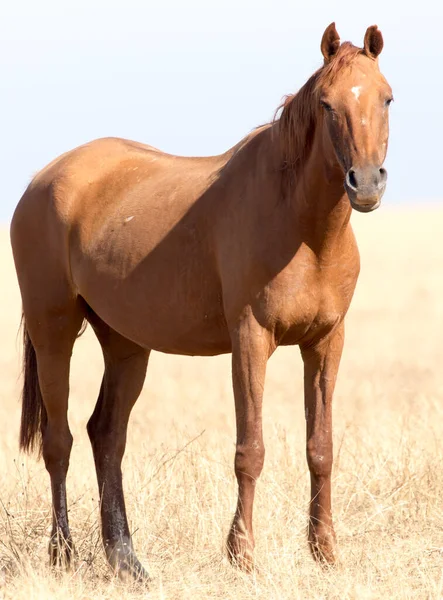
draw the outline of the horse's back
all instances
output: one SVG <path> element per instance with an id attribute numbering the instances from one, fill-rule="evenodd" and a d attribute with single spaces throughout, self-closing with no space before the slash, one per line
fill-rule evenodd
<path id="1" fill-rule="evenodd" d="M 27 204 L 32 196 L 32 203 L 42 203 L 46 197 L 54 203 L 54 208 L 62 214 L 76 209 L 75 200 L 81 197 L 92 197 L 91 190 L 100 191 L 100 185 L 108 188 L 118 180 L 122 186 L 140 182 L 143 179 L 151 178 L 163 170 L 169 176 L 174 175 L 173 171 L 181 172 L 185 170 L 189 173 L 198 171 L 209 176 L 214 169 L 223 164 L 223 157 L 183 157 L 165 153 L 154 147 L 137 142 L 120 138 L 101 138 L 80 146 L 59 156 L 40 171 L 32 180 L 19 204 Z"/>

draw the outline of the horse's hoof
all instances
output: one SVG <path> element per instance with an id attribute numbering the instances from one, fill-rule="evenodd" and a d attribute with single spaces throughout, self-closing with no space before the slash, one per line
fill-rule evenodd
<path id="1" fill-rule="evenodd" d="M 232 565 L 246 573 L 251 573 L 255 571 L 255 567 L 253 557 L 253 546 L 249 541 L 245 535 L 240 534 L 235 531 L 231 530 L 228 538 L 226 547 L 227 549 L 228 557 Z"/>
<path id="2" fill-rule="evenodd" d="M 134 552 L 130 540 L 120 540 L 114 543 L 108 542 L 105 545 L 106 555 L 109 563 L 115 574 L 123 581 L 127 583 L 133 582 L 148 583 L 150 580 L 149 574 L 141 564 Z"/>
<path id="3" fill-rule="evenodd" d="M 67 569 L 69 569 L 75 555 L 75 549 L 71 538 L 66 539 L 59 535 L 53 535 L 49 541 L 48 550 L 49 558 L 51 567 L 61 567 Z"/>
<path id="4" fill-rule="evenodd" d="M 312 555 L 314 559 L 324 566 L 333 566 L 337 561 L 335 534 L 333 528 L 329 528 L 321 530 L 320 529 L 314 530 L 314 528 L 310 528 L 309 535 L 309 544 Z"/>

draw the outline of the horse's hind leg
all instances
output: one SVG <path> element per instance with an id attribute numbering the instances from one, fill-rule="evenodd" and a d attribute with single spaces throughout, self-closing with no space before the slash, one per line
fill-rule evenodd
<path id="1" fill-rule="evenodd" d="M 146 373 L 149 352 L 119 335 L 93 314 L 88 316 L 102 347 L 105 365 L 105 371 L 98 400 L 87 427 L 94 454 L 101 504 L 102 534 L 107 558 L 114 571 L 123 579 L 149 579 L 148 575 L 138 560 L 133 550 L 126 513 L 122 483 L 121 464 L 125 449 L 128 422 L 131 411 L 142 389 Z"/>
<path id="2" fill-rule="evenodd" d="M 43 308 L 36 301 L 29 307 L 24 301 L 26 336 L 29 335 L 31 352 L 35 352 L 42 407 L 41 431 L 42 435 L 42 452 L 46 468 L 49 473 L 51 482 L 53 513 L 51 538 L 49 545 L 50 560 L 52 565 L 70 562 L 72 551 L 72 541 L 68 521 L 66 490 L 66 480 L 72 443 L 72 438 L 67 419 L 68 405 L 70 360 L 74 343 L 84 317 L 82 304 L 79 300 L 71 299 L 65 303 Z"/>

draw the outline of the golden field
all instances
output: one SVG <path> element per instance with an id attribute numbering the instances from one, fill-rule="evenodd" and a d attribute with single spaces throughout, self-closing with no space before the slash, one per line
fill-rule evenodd
<path id="1" fill-rule="evenodd" d="M 266 454 L 265 468 L 257 488 L 255 523 L 257 574 L 248 577 L 232 569 L 224 555 L 224 544 L 235 506 L 236 485 L 233 467 L 235 432 L 229 356 L 213 358 L 186 358 L 152 354 L 144 390 L 132 414 L 123 469 L 128 513 L 136 551 L 153 578 L 149 589 L 120 584 L 106 566 L 99 536 L 98 496 L 92 455 L 85 427 L 97 397 L 102 374 L 101 351 L 89 328 L 75 346 L 71 377 L 70 424 L 74 439 L 68 482 L 71 528 L 79 556 L 73 570 L 67 574 L 50 572 L 46 553 L 51 514 L 49 478 L 42 463 L 18 454 L 20 374 L 19 297 L 6 227 L 0 233 L 1 294 L 0 305 L 0 597 L 17 600 L 130 598 L 175 599 L 252 599 L 443 598 L 443 207 L 383 208 L 371 215 L 352 215 L 361 254 L 362 271 L 347 321 L 346 343 L 334 401 L 334 438 L 333 507 L 341 562 L 333 569 L 321 569 L 310 557 L 306 541 L 309 478 L 305 450 L 302 367 L 297 348 L 279 349 L 269 362 L 264 407 Z"/>

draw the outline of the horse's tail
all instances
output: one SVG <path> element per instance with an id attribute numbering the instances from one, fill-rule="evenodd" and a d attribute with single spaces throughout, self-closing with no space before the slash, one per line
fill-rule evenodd
<path id="1" fill-rule="evenodd" d="M 21 450 L 30 453 L 36 449 L 40 455 L 42 447 L 42 430 L 45 426 L 47 421 L 47 414 L 43 402 L 38 377 L 36 353 L 28 332 L 24 315 L 22 315 L 22 320 L 21 325 L 23 329 L 23 372 L 22 409 L 20 433 L 19 441 Z"/>

